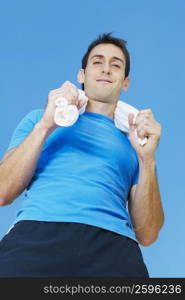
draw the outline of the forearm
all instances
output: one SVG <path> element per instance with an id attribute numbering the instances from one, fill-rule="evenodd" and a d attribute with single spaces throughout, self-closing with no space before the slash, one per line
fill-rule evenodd
<path id="1" fill-rule="evenodd" d="M 156 163 L 154 159 L 146 162 L 139 161 L 140 172 L 139 179 L 131 208 L 132 212 L 132 220 L 135 231 L 137 238 L 145 244 L 149 244 L 156 240 L 159 231 L 162 226 L 164 221 L 164 217 L 159 188 L 158 182 L 156 174 Z"/>
<path id="2" fill-rule="evenodd" d="M 9 204 L 25 190 L 33 176 L 42 147 L 46 139 L 51 132 L 46 128 L 42 122 L 38 122 L 35 126 L 32 131 L 23 142 L 23 143 L 19 145 L 15 151 L 0 165 L 0 202 L 1 206 Z"/>

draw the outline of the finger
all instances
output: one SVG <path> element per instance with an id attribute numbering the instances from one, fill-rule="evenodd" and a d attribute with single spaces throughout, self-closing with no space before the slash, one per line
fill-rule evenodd
<path id="1" fill-rule="evenodd" d="M 55 92 L 51 94 L 50 93 L 50 97 L 51 99 L 55 98 L 56 100 L 56 97 L 63 97 L 63 93 L 59 92 Z"/>
<path id="2" fill-rule="evenodd" d="M 135 130 L 129 130 L 129 139 L 131 140 L 132 144 L 133 145 L 135 149 L 139 149 L 139 147 L 137 137 L 135 133 Z"/>
<path id="3" fill-rule="evenodd" d="M 140 110 L 139 113 L 144 114 L 148 114 L 153 115 L 153 113 L 151 109 L 147 109 L 143 110 Z"/>
<path id="4" fill-rule="evenodd" d="M 146 129 L 142 127 L 140 130 L 137 130 L 137 136 L 142 139 L 149 135 L 146 130 Z"/>
<path id="5" fill-rule="evenodd" d="M 154 120 L 145 118 L 137 120 L 136 125 L 137 123 L 137 127 L 138 129 L 142 126 L 148 126 L 152 128 L 153 126 L 153 128 L 157 128 L 160 127 L 160 124 Z"/>
<path id="6" fill-rule="evenodd" d="M 156 127 L 152 126 L 144 125 L 143 126 L 136 130 L 139 137 L 144 138 L 146 136 L 154 136 L 158 137 L 160 136 L 160 132 L 159 128 L 155 126 Z"/>
<path id="7" fill-rule="evenodd" d="M 67 82 L 66 82 L 59 87 L 60 88 L 54 89 L 50 92 L 52 94 L 56 92 L 60 92 L 64 90 L 70 88 L 68 87 L 72 85 Z"/>
<path id="8" fill-rule="evenodd" d="M 138 114 L 136 117 L 135 123 L 137 126 L 142 122 L 146 123 L 147 124 L 151 122 L 154 122 L 155 121 L 151 115 L 145 114 Z"/>
<path id="9" fill-rule="evenodd" d="M 145 116 L 149 118 L 154 120 L 154 118 L 155 120 L 154 115 L 151 109 L 147 109 L 145 110 L 141 110 L 140 113 Z"/>
<path id="10" fill-rule="evenodd" d="M 128 115 L 128 120 L 129 128 L 132 130 L 136 129 L 135 128 L 134 118 L 134 114 L 130 113 Z"/>
<path id="11" fill-rule="evenodd" d="M 77 108 L 79 109 L 84 105 L 84 101 L 82 100 L 78 100 L 78 103 Z"/>
<path id="12" fill-rule="evenodd" d="M 60 95 L 57 95 L 53 96 L 50 100 L 50 102 L 54 104 L 56 108 L 57 107 L 60 106 L 60 107 L 64 107 L 64 106 L 68 105 L 68 101 L 66 97 L 65 99 L 64 97 Z"/>
<path id="13" fill-rule="evenodd" d="M 154 120 L 143 118 L 145 119 L 140 119 L 136 121 L 137 128 L 140 129 L 140 127 L 145 126 L 150 126 L 153 127 L 151 126 L 155 127 L 156 126 L 156 122 L 152 121 Z"/>
<path id="14" fill-rule="evenodd" d="M 69 86 L 73 84 L 71 82 L 67 80 L 68 81 L 66 81 L 58 88 L 62 88 L 64 86 Z"/>

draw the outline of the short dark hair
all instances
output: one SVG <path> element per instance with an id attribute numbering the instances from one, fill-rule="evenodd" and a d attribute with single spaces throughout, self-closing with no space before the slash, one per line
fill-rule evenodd
<path id="1" fill-rule="evenodd" d="M 104 34 L 100 34 L 97 39 L 92 42 L 91 43 L 88 47 L 88 48 L 85 54 L 82 59 L 82 69 L 86 70 L 85 69 L 87 65 L 89 55 L 92 49 L 96 46 L 100 44 L 104 44 L 104 43 L 108 44 L 112 44 L 119 47 L 122 51 L 125 57 L 126 62 L 125 71 L 125 76 L 126 78 L 129 74 L 130 70 L 130 56 L 126 46 L 127 42 L 127 41 L 124 40 L 119 38 L 113 37 L 111 34 L 113 33 L 102 33 Z M 84 84 L 82 84 L 82 88 L 84 91 Z"/>

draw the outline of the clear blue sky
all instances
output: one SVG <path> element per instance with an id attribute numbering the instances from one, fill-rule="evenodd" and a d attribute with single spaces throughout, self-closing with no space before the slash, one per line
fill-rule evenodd
<path id="1" fill-rule="evenodd" d="M 184 234 L 185 222 L 185 206 L 184 193 L 185 175 L 184 171 L 185 165 L 184 155 L 185 151 L 184 126 L 185 96 L 185 20 L 184 16 L 185 8 L 185 1 L 181 0 L 95 0 L 91 1 L 83 0 L 49 0 L 36 0 L 28 1 L 14 0 L 1 1 L 0 14 L 0 35 L 1 39 L 0 54 L 0 89 L 1 93 L 0 128 L 0 159 L 2 158 L 8 146 L 12 134 L 19 121 L 30 111 L 37 108 L 43 108 L 49 91 L 59 87 L 65 80 L 69 80 L 80 87 L 76 79 L 77 72 L 81 65 L 81 59 L 89 43 L 97 37 L 100 33 L 112 31 L 114 35 L 127 40 L 131 58 L 131 86 L 129 90 L 121 95 L 121 99 L 140 109 L 151 108 L 157 120 L 163 127 L 162 137 L 156 155 L 158 170 L 158 176 L 165 215 L 165 224 L 160 233 L 158 240 L 148 248 L 140 246 L 151 277 L 185 277 L 185 264 L 184 260 L 185 246 Z M 24 195 L 20 195 L 11 206 L 0 207 L 0 238 L 4 235 L 13 222 L 17 210 L 24 199 Z"/>

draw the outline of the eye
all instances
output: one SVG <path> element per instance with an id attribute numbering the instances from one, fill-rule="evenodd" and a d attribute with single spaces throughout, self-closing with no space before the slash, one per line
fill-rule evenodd
<path id="1" fill-rule="evenodd" d="M 112 65 L 118 68 L 120 68 L 120 66 L 116 64 L 114 64 Z"/>
<path id="2" fill-rule="evenodd" d="M 100 64 L 102 62 L 96 61 L 94 62 L 92 63 L 94 64 Z"/>

